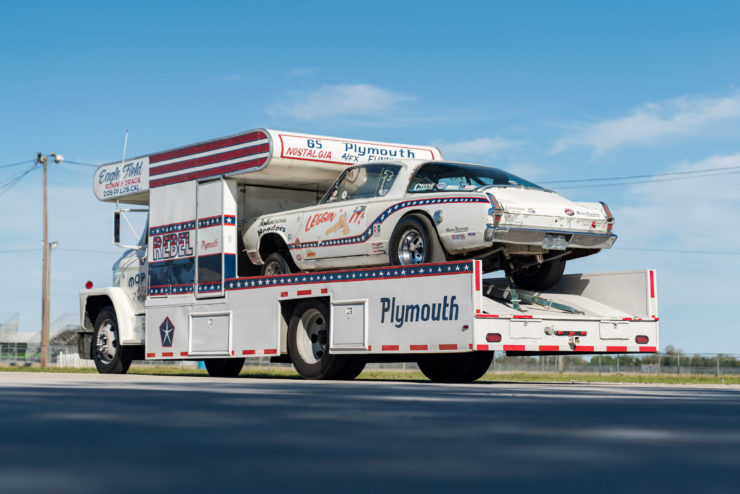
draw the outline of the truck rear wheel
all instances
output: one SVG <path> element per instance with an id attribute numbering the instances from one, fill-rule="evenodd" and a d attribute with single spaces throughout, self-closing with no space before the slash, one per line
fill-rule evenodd
<path id="1" fill-rule="evenodd" d="M 309 379 L 335 379 L 339 378 L 348 361 L 346 356 L 335 355 L 329 354 L 329 311 L 327 303 L 321 300 L 311 299 L 300 302 L 296 307 L 291 318 L 288 330 L 287 339 L 288 352 L 295 368 L 302 377 Z"/>
<path id="2" fill-rule="evenodd" d="M 342 369 L 335 378 L 339 380 L 353 380 L 361 374 L 367 364 L 363 356 L 348 355 L 345 357 L 347 361 Z"/>
<path id="3" fill-rule="evenodd" d="M 91 353 L 96 367 L 99 373 L 122 374 L 126 373 L 130 366 L 132 361 L 133 352 L 128 348 L 121 345 L 115 311 L 113 307 L 107 306 L 101 310 L 95 320 L 93 336 L 91 343 Z"/>
<path id="4" fill-rule="evenodd" d="M 417 362 L 421 371 L 426 377 L 435 382 L 456 383 L 472 382 L 483 376 L 490 366 L 494 352 L 471 352 L 469 353 L 443 354 L 430 354 L 419 358 Z"/>
<path id="5" fill-rule="evenodd" d="M 205 359 L 205 364 L 208 374 L 213 377 L 227 377 L 229 378 L 238 376 L 244 364 L 245 360 L 244 358 L 222 358 L 220 359 Z"/>

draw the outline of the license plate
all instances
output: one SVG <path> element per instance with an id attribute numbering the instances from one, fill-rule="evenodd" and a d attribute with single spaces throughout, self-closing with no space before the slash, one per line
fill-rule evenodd
<path id="1" fill-rule="evenodd" d="M 562 235 L 546 234 L 544 239 L 542 245 L 544 249 L 555 250 L 565 250 L 567 246 L 567 242 L 565 236 Z"/>

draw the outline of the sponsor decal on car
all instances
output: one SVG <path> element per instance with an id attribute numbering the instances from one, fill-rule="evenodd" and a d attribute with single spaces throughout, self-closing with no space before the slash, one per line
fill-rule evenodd
<path id="1" fill-rule="evenodd" d="M 574 211 L 568 208 L 567 207 L 564 211 L 566 215 L 571 216 L 575 215 L 574 214 Z"/>
<path id="2" fill-rule="evenodd" d="M 457 233 L 466 232 L 468 231 L 468 227 L 456 227 L 452 228 L 446 228 L 446 232 L 449 233 Z"/>
<path id="3" fill-rule="evenodd" d="M 285 233 L 286 229 L 286 218 L 262 218 L 258 226 L 257 233 L 261 237 L 264 233 L 273 232 L 280 232 Z"/>
<path id="4" fill-rule="evenodd" d="M 316 252 L 314 251 L 310 251 L 310 250 L 306 252 L 306 258 L 315 258 L 316 256 Z"/>
<path id="5" fill-rule="evenodd" d="M 383 242 L 373 242 L 375 243 L 371 243 L 372 248 L 372 252 L 376 254 L 381 254 L 386 252 L 385 247 Z"/>
<path id="6" fill-rule="evenodd" d="M 464 234 L 454 234 L 450 237 L 454 240 L 464 240 L 466 237 L 466 235 Z"/>

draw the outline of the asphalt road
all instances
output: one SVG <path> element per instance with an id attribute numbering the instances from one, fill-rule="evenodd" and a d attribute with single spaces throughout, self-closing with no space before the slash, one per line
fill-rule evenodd
<path id="1" fill-rule="evenodd" d="M 344 491 L 349 492 L 520 492 L 738 492 L 740 488 L 740 387 L 480 383 L 469 385 L 438 385 L 425 382 L 316 382 L 282 379 L 270 380 L 156 376 L 107 376 L 76 374 L 0 373 L 0 493 L 231 492 L 265 489 L 308 492 Z"/>

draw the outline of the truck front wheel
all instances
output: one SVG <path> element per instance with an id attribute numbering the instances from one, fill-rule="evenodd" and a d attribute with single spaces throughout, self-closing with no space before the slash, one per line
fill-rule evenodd
<path id="1" fill-rule="evenodd" d="M 128 347 L 121 346 L 115 310 L 109 306 L 102 309 L 95 321 L 91 352 L 96 367 L 99 373 L 122 374 L 126 373 L 130 366 L 133 359 L 133 353 Z"/>
<path id="2" fill-rule="evenodd" d="M 338 379 L 344 377 L 342 373 L 347 363 L 347 356 L 333 355 L 329 353 L 329 329 L 330 325 L 328 304 L 321 300 L 310 299 L 302 302 L 297 305 L 292 315 L 288 330 L 287 339 L 288 352 L 295 368 L 302 377 L 309 379 Z"/>

